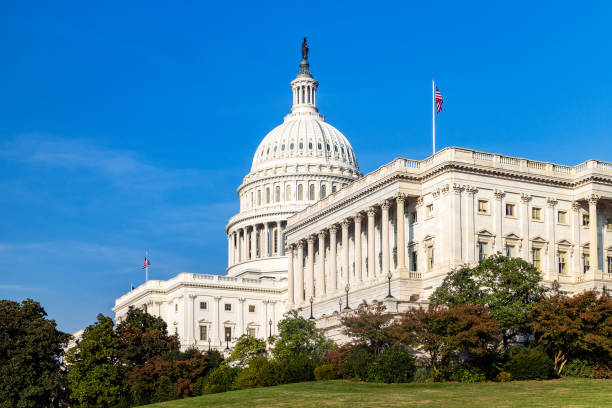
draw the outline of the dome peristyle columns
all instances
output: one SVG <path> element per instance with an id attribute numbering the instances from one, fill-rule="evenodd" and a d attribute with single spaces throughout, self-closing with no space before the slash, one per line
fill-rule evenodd
<path id="1" fill-rule="evenodd" d="M 267 221 L 238 228 L 232 231 L 228 232 L 228 267 L 244 262 L 273 257 L 284 256 L 284 226 L 281 221 Z"/>

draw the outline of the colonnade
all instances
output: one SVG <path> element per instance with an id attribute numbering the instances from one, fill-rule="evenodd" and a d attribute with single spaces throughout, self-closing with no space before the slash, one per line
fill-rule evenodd
<path id="1" fill-rule="evenodd" d="M 285 254 L 283 245 L 285 224 L 282 220 L 269 222 L 259 223 L 238 228 L 228 234 L 228 266 L 251 260 L 261 259 L 271 257 L 282 256 Z"/>
<path id="2" fill-rule="evenodd" d="M 316 86 L 313 81 L 306 85 L 297 85 L 293 87 L 293 102 L 294 106 L 300 104 L 307 104 L 316 105 Z"/>

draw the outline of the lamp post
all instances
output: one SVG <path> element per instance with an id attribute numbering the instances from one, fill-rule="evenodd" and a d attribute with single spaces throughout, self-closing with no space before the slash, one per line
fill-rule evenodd
<path id="1" fill-rule="evenodd" d="M 392 273 L 389 271 L 387 275 L 388 281 L 388 294 L 386 297 L 386 299 L 390 299 L 394 297 L 391 294 L 391 283 Z"/>
<path id="2" fill-rule="evenodd" d="M 314 300 L 312 296 L 311 296 L 309 300 L 310 304 L 310 315 L 309 319 L 312 320 L 314 320 L 313 311 L 313 302 Z"/>
<path id="3" fill-rule="evenodd" d="M 348 294 L 350 290 L 350 285 L 347 283 L 346 287 L 345 285 L 346 299 L 346 304 L 344 308 L 344 310 L 350 310 L 351 308 L 349 307 L 348 300 Z"/>
<path id="4" fill-rule="evenodd" d="M 229 337 L 226 333 L 226 349 L 224 350 L 228 351 L 230 350 L 229 345 L 230 335 Z"/>
<path id="5" fill-rule="evenodd" d="M 273 336 L 272 335 L 272 323 L 273 323 L 271 318 L 270 317 L 269 324 L 269 337 Z"/>
<path id="6" fill-rule="evenodd" d="M 342 297 L 340 297 L 338 301 L 339 307 L 339 311 L 341 314 L 342 310 Z"/>
<path id="7" fill-rule="evenodd" d="M 211 340 L 209 336 L 208 341 L 208 350 L 210 353 L 211 349 Z"/>

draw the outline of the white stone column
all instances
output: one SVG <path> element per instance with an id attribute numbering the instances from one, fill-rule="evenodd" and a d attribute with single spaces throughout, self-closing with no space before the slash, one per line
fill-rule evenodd
<path id="1" fill-rule="evenodd" d="M 269 251 L 269 226 L 268 222 L 264 222 L 264 229 L 262 241 L 262 257 L 266 258 L 270 256 Z"/>
<path id="2" fill-rule="evenodd" d="M 227 237 L 228 241 L 227 255 L 228 257 L 228 268 L 230 265 L 231 267 L 233 263 L 232 256 L 232 240 L 233 238 L 232 233 L 228 233 Z"/>
<path id="3" fill-rule="evenodd" d="M 581 226 L 580 213 L 581 205 L 579 201 L 572 201 L 572 207 L 571 230 L 573 246 L 572 251 L 572 275 L 582 275 L 583 271 L 581 269 L 580 260 L 581 247 L 580 230 Z"/>
<path id="4" fill-rule="evenodd" d="M 451 202 L 450 204 L 451 208 L 450 215 L 451 237 L 451 267 L 454 268 L 463 263 L 462 260 L 462 248 L 463 246 L 461 230 L 462 221 L 461 210 L 461 186 L 456 183 L 452 185 L 451 192 Z"/>
<path id="5" fill-rule="evenodd" d="M 547 256 L 546 274 L 544 277 L 545 280 L 552 280 L 557 273 L 556 263 L 555 232 L 555 208 L 557 201 L 553 198 L 549 197 L 547 198 L 546 229 L 546 240 L 548 241 Z"/>
<path id="6" fill-rule="evenodd" d="M 355 246 L 354 251 L 355 273 L 355 279 L 358 283 L 363 281 L 362 268 L 362 242 L 361 237 L 362 217 L 362 213 L 357 213 L 354 218 L 355 227 L 354 228 L 354 234 Z"/>
<path id="7" fill-rule="evenodd" d="M 221 296 L 215 296 L 213 305 L 215 309 L 212 314 L 217 317 L 212 319 L 213 331 L 210 336 L 214 344 L 215 340 L 214 335 L 216 334 L 219 347 L 222 343 L 223 339 L 221 332 L 220 305 Z"/>
<path id="8" fill-rule="evenodd" d="M 350 283 L 349 253 L 349 232 L 350 220 L 345 218 L 342 222 L 342 266 L 344 281 L 345 285 Z"/>
<path id="9" fill-rule="evenodd" d="M 405 194 L 399 193 L 396 197 L 396 214 L 397 236 L 397 266 L 398 272 L 406 268 L 406 261 L 405 252 L 406 248 L 405 233 Z"/>
<path id="10" fill-rule="evenodd" d="M 298 246 L 297 257 L 296 277 L 297 283 L 297 294 L 296 298 L 297 304 L 304 304 L 304 270 L 303 263 L 304 257 L 303 248 L 304 244 L 303 241 L 299 241 L 297 245 Z"/>
<path id="11" fill-rule="evenodd" d="M 194 300 L 196 295 L 190 293 L 190 294 L 185 295 L 184 299 L 185 317 L 184 324 L 184 342 L 187 344 L 194 344 L 195 341 L 194 336 Z"/>
<path id="12" fill-rule="evenodd" d="M 245 226 L 242 230 L 243 232 L 241 241 L 242 245 L 242 251 L 241 249 L 242 255 L 241 253 L 242 257 L 241 261 L 243 262 L 247 260 L 248 256 L 248 251 L 247 253 L 248 247 L 247 242 L 248 238 L 247 229 Z"/>
<path id="13" fill-rule="evenodd" d="M 306 300 L 307 300 L 314 296 L 314 241 L 315 237 L 311 235 L 312 236 L 307 237 L 307 263 L 306 286 Z"/>
<path id="14" fill-rule="evenodd" d="M 531 196 L 525 193 L 521 193 L 521 197 L 520 198 L 521 202 L 520 217 L 522 240 L 522 258 L 526 261 L 530 262 L 529 249 L 529 211 L 528 213 L 529 208 L 528 204 Z"/>
<path id="15" fill-rule="evenodd" d="M 475 210 L 474 205 L 475 186 L 466 185 L 464 186 L 465 198 L 465 229 L 464 227 L 465 235 L 464 239 L 465 245 L 465 258 L 468 264 L 474 265 L 475 260 L 475 237 L 474 214 Z"/>
<path id="16" fill-rule="evenodd" d="M 256 259 L 257 257 L 257 224 L 252 225 L 251 240 L 251 259 Z"/>
<path id="17" fill-rule="evenodd" d="M 235 333 L 235 337 L 239 337 L 244 334 L 245 334 L 244 319 L 244 305 L 246 298 L 242 297 L 238 299 L 239 301 L 238 314 L 239 314 L 238 318 L 237 333 Z"/>
<path id="18" fill-rule="evenodd" d="M 590 270 L 596 273 L 599 269 L 599 261 L 598 238 L 598 229 L 597 206 L 600 196 L 592 194 L 587 197 L 589 205 L 589 252 Z"/>
<path id="19" fill-rule="evenodd" d="M 276 256 L 280 256 L 283 252 L 281 248 L 283 244 L 283 235 L 281 231 L 281 221 L 276 221 L 277 231 L 277 238 L 276 236 L 277 242 L 277 250 L 275 254 Z"/>
<path id="20" fill-rule="evenodd" d="M 317 273 L 316 286 L 316 297 L 322 300 L 325 296 L 326 285 L 325 282 L 325 231 L 320 231 L 318 234 L 318 253 L 319 261 Z"/>
<path id="21" fill-rule="evenodd" d="M 494 227 L 495 243 L 494 252 L 502 252 L 502 233 L 503 235 L 502 226 L 502 222 L 503 218 L 502 211 L 502 200 L 504 193 L 502 190 L 494 190 L 494 206 L 493 211 L 494 223 Z"/>
<path id="22" fill-rule="evenodd" d="M 288 309 L 292 309 L 291 308 L 295 302 L 295 283 L 294 268 L 293 249 L 293 245 L 288 245 L 286 251 L 288 259 L 288 286 L 287 290 L 288 298 Z"/>
<path id="23" fill-rule="evenodd" d="M 333 294 L 337 292 L 338 288 L 338 281 L 337 258 L 337 225 L 332 225 L 329 230 L 330 236 L 330 249 L 329 264 L 330 274 L 329 272 L 330 280 L 330 286 L 328 289 L 328 294 Z"/>
<path id="24" fill-rule="evenodd" d="M 375 275 L 375 263 L 376 259 L 375 250 L 375 223 L 376 207 L 371 207 L 367 209 L 368 222 L 367 242 L 368 260 L 368 279 L 372 279 Z"/>
<path id="25" fill-rule="evenodd" d="M 382 229 L 381 228 L 382 236 L 382 266 L 381 275 L 386 276 L 389 271 L 389 259 L 390 255 L 389 242 L 389 209 L 390 205 L 389 201 L 385 200 L 380 204 L 382 211 L 382 215 L 381 219 Z"/>

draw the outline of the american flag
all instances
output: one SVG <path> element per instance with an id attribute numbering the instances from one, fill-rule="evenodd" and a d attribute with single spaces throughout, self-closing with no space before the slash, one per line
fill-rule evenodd
<path id="1" fill-rule="evenodd" d="M 442 111 L 442 107 L 443 101 L 442 96 L 439 90 L 436 85 L 435 90 L 435 94 L 436 112 L 437 114 L 441 112 Z"/>
<path id="2" fill-rule="evenodd" d="M 148 259 L 148 255 L 146 255 L 144 261 L 142 268 L 142 269 L 146 269 L 149 265 L 150 267 L 150 263 Z"/>

